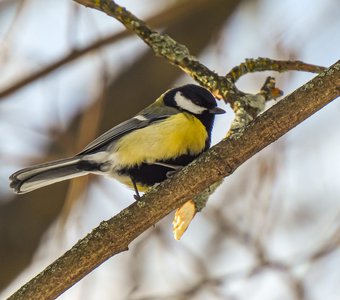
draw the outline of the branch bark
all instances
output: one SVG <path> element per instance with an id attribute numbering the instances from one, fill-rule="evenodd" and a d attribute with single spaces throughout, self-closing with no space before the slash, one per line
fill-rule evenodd
<path id="1" fill-rule="evenodd" d="M 54 299 L 103 262 L 114 255 L 128 249 L 129 244 L 138 236 L 165 216 L 188 200 L 201 192 L 215 182 L 233 173 L 238 167 L 255 154 L 279 138 L 307 118 L 340 95 L 340 60 L 332 66 L 282 100 L 257 118 L 236 138 L 229 137 L 216 145 L 170 179 L 165 181 L 111 219 L 102 223 L 76 245 L 15 293 L 8 299 Z"/>

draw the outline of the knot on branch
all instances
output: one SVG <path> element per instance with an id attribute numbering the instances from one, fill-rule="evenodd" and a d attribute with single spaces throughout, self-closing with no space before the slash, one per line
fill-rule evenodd
<path id="1" fill-rule="evenodd" d="M 275 78 L 268 76 L 266 80 L 260 91 L 260 94 L 264 96 L 266 101 L 273 100 L 271 99 L 276 99 L 281 96 L 283 95 L 283 91 L 278 88 L 275 86 L 276 82 Z"/>

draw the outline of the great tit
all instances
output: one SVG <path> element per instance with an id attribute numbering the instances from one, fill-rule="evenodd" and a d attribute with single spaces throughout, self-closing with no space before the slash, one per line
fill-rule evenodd
<path id="1" fill-rule="evenodd" d="M 212 94 L 206 89 L 194 84 L 190 84 L 171 89 L 162 94 L 154 103 L 144 109 L 135 116 L 107 131 L 92 142 L 79 153 L 73 157 L 35 165 L 18 171 L 10 176 L 10 186 L 16 193 L 21 194 L 68 179 L 89 174 L 107 175 L 116 179 L 134 189 L 136 194 L 135 199 L 139 197 L 138 191 L 145 191 L 150 187 L 167 179 L 170 175 L 191 162 L 210 147 L 211 136 L 215 115 L 225 113 L 223 109 L 217 107 L 216 101 Z"/>

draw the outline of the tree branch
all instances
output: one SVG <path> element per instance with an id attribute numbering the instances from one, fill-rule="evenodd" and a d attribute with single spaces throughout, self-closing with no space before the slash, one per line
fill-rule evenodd
<path id="1" fill-rule="evenodd" d="M 195 161 L 169 179 L 165 181 L 142 197 L 140 201 L 134 203 L 109 220 L 102 223 L 76 245 L 15 293 L 8 299 L 54 299 L 103 262 L 114 255 L 128 249 L 128 245 L 138 236 L 173 210 L 198 194 L 215 182 L 230 174 L 243 163 L 259 151 L 279 138 L 284 134 L 340 95 L 340 60 L 338 62 L 304 85 L 258 117 L 236 138 L 230 137 L 222 141 L 203 154 Z"/>

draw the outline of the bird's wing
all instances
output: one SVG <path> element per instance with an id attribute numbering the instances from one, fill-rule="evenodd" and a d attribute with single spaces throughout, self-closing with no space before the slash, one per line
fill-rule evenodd
<path id="1" fill-rule="evenodd" d="M 180 111 L 173 109 L 163 109 L 162 114 L 157 114 L 157 111 L 153 111 L 153 113 L 148 113 L 148 111 L 143 111 L 138 115 L 119 124 L 106 132 L 93 141 L 84 148 L 78 155 L 88 154 L 105 146 L 114 142 L 121 137 L 126 134 L 135 130 L 143 128 L 147 126 L 152 123 L 158 122 L 167 118 L 172 115 L 177 113 Z"/>

